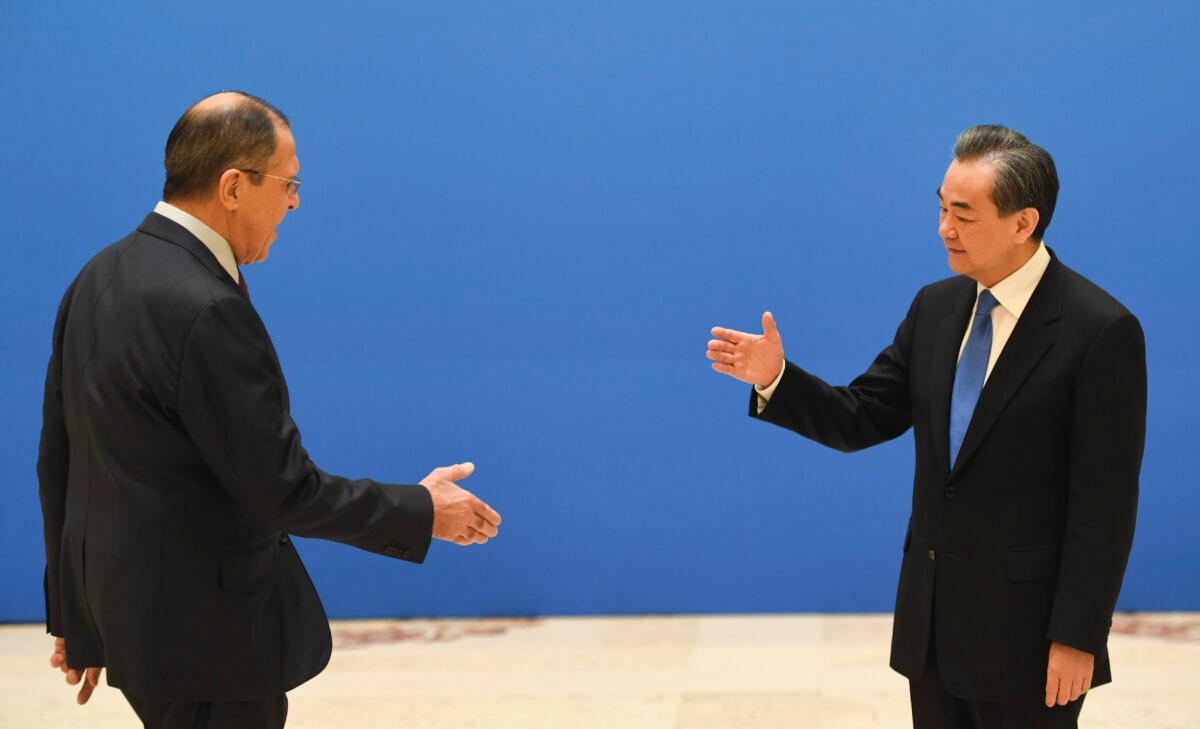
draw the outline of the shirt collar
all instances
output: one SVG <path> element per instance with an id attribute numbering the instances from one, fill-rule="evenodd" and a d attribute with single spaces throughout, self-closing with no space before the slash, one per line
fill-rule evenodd
<path id="1" fill-rule="evenodd" d="M 1044 243 L 1040 243 L 1036 252 L 1023 266 L 989 289 L 999 304 L 1015 318 L 1019 319 L 1051 261 L 1050 255 Z M 977 284 L 977 295 L 984 290 L 984 286 Z"/>
<path id="2" fill-rule="evenodd" d="M 154 212 L 179 224 L 191 233 L 205 245 L 213 254 L 221 266 L 235 282 L 240 282 L 240 273 L 230 245 L 223 237 L 202 221 L 190 214 L 166 202 L 161 201 L 154 207 Z"/>

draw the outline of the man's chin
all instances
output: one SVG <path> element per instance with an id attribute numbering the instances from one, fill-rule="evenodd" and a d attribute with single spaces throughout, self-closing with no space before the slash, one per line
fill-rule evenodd
<path id="1" fill-rule="evenodd" d="M 957 253 L 953 251 L 947 250 L 947 264 L 951 271 L 960 275 L 966 275 L 969 268 L 965 259 L 965 255 L 961 253 Z"/>
<path id="2" fill-rule="evenodd" d="M 272 236 L 266 241 L 254 260 L 255 263 L 264 261 L 268 258 L 270 249 L 276 237 L 273 233 Z"/>

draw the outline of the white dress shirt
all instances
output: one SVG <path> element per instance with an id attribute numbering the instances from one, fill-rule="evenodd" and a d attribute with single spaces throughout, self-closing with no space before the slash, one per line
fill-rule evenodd
<path id="1" fill-rule="evenodd" d="M 240 282 L 240 273 L 230 245 L 223 237 L 199 219 L 184 211 L 161 200 L 152 211 L 177 223 L 186 229 L 202 242 L 213 254 L 222 267 L 235 282 Z"/>
<path id="2" fill-rule="evenodd" d="M 1049 265 L 1051 258 L 1043 242 L 1031 258 L 1016 271 L 989 289 L 999 304 L 991 310 L 992 330 L 992 344 L 984 380 L 985 383 L 1033 293 Z M 758 413 L 763 410 L 781 381 L 786 365 L 786 361 L 775 381 L 765 388 L 754 387 L 758 397 Z M 979 294 L 986 288 L 977 282 L 977 294 L 959 350 L 959 358 L 968 340 Z"/>

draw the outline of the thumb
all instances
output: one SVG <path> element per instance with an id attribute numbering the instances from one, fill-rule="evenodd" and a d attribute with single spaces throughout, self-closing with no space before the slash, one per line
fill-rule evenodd
<path id="1" fill-rule="evenodd" d="M 468 461 L 448 467 L 446 477 L 451 480 L 457 481 L 466 478 L 472 474 L 475 468 L 474 464 Z"/>
<path id="2" fill-rule="evenodd" d="M 775 321 L 771 312 L 763 312 L 762 319 L 762 323 L 764 335 L 771 337 L 778 338 L 779 335 Z"/>

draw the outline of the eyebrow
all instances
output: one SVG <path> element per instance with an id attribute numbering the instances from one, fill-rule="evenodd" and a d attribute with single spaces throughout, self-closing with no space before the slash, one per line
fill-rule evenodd
<path id="1" fill-rule="evenodd" d="M 962 201 L 953 201 L 948 204 L 953 207 L 965 210 L 975 210 L 969 203 Z M 938 198 L 944 200 L 940 187 L 936 191 Z"/>

